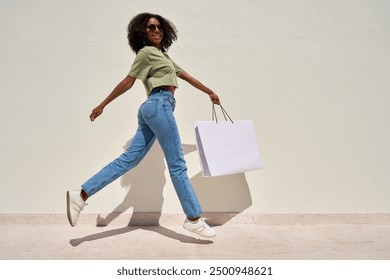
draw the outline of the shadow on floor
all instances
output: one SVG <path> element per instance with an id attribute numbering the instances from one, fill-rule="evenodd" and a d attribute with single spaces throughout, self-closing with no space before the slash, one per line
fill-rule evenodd
<path id="1" fill-rule="evenodd" d="M 104 232 L 93 234 L 80 238 L 75 239 L 71 239 L 69 243 L 74 247 L 78 246 L 85 242 L 93 241 L 106 238 L 112 237 L 123 234 L 128 233 L 132 231 L 139 230 L 143 230 L 152 231 L 162 235 L 169 238 L 174 239 L 183 243 L 203 244 L 205 245 L 215 243 L 210 240 L 199 239 L 178 233 L 174 231 L 164 227 L 160 226 L 144 226 L 142 227 L 128 226 L 126 227 L 117 229 L 109 230 Z"/>

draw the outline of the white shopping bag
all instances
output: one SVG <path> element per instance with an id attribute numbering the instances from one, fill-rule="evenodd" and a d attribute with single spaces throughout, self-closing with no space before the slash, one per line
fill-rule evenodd
<path id="1" fill-rule="evenodd" d="M 200 160 L 203 177 L 209 177 L 240 173 L 263 168 L 263 165 L 261 160 L 253 124 L 252 120 L 244 120 L 242 121 L 196 121 L 194 124 L 195 128 L 196 142 L 198 152 Z"/>

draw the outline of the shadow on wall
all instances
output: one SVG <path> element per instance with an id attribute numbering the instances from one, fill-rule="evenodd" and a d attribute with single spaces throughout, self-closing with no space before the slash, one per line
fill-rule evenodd
<path id="1" fill-rule="evenodd" d="M 249 187 L 244 173 L 224 176 L 204 178 L 201 172 L 190 178 L 191 183 L 198 197 L 204 212 L 217 212 L 230 213 L 230 215 L 214 215 L 215 219 L 211 220 L 210 224 L 224 224 L 236 215 L 242 212 L 252 205 L 252 200 Z M 191 145 L 183 144 L 183 151 L 185 155 L 191 152 L 196 152 L 196 145 Z"/>
<path id="2" fill-rule="evenodd" d="M 128 225 L 134 226 L 159 225 L 163 203 L 163 189 L 166 183 L 165 172 L 166 167 L 165 162 L 164 155 L 157 140 L 148 153 L 138 166 L 125 174 L 120 178 L 121 186 L 129 191 L 121 203 L 109 214 L 104 218 L 101 214 L 97 218 L 97 226 L 105 226 L 109 224 L 123 213 L 132 208 L 132 215 Z M 217 219 L 219 224 L 223 224 L 252 205 L 252 201 L 247 181 L 244 174 L 240 174 L 210 178 L 203 178 L 202 174 L 198 173 L 190 179 L 198 197 L 204 212 L 227 212 L 231 215 L 222 215 Z M 195 145 L 183 144 L 183 151 L 184 155 L 197 151 Z M 126 150 L 131 141 L 130 139 L 123 148 Z"/>
<path id="3" fill-rule="evenodd" d="M 133 169 L 123 175 L 120 179 L 121 186 L 128 191 L 122 202 L 109 214 L 103 218 L 100 214 L 97 219 L 97 226 L 104 226 L 109 224 L 121 214 L 131 208 L 133 209 L 133 213 L 128 225 L 159 225 L 159 220 L 161 215 L 163 203 L 163 189 L 166 183 L 164 155 L 157 141 L 156 141 L 142 161 Z M 153 215 L 149 215 L 146 221 L 142 214 L 144 212 L 148 212 L 153 213 Z M 130 139 L 123 148 L 126 150 L 130 144 L 132 139 Z"/>

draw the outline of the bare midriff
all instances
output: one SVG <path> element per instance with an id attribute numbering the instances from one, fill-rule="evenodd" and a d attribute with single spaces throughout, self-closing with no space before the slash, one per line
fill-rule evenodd
<path id="1" fill-rule="evenodd" d="M 161 86 L 157 88 L 162 89 L 163 89 L 167 90 L 173 94 L 174 94 L 176 87 L 172 86 Z"/>

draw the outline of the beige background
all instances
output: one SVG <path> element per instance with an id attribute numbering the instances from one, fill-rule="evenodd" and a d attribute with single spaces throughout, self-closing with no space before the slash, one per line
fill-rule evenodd
<path id="1" fill-rule="evenodd" d="M 126 27 L 131 17 L 142 11 L 158 12 L 175 23 L 179 31 L 179 41 L 171 47 L 169 54 L 178 64 L 217 92 L 230 115 L 235 119 L 250 119 L 254 121 L 265 170 L 211 179 L 202 179 L 195 147 L 193 121 L 210 119 L 210 103 L 207 96 L 181 81 L 177 96 L 176 114 L 191 179 L 205 211 L 260 213 L 389 213 L 390 119 L 389 101 L 390 45 L 390 2 L 357 0 L 333 1 L 308 0 L 182 1 L 104 1 L 0 0 L 0 105 L 0 173 L 0 213 L 65 212 L 65 190 L 76 188 L 97 171 L 121 153 L 135 131 L 137 108 L 145 98 L 142 82 L 138 82 L 132 90 L 107 107 L 103 116 L 92 124 L 88 117 L 92 108 L 100 102 L 127 73 L 134 57 L 127 44 Z M 86 212 L 136 211 L 147 212 L 182 213 L 181 208 L 170 181 L 161 150 L 156 145 L 139 167 L 116 181 L 92 198 Z"/>

